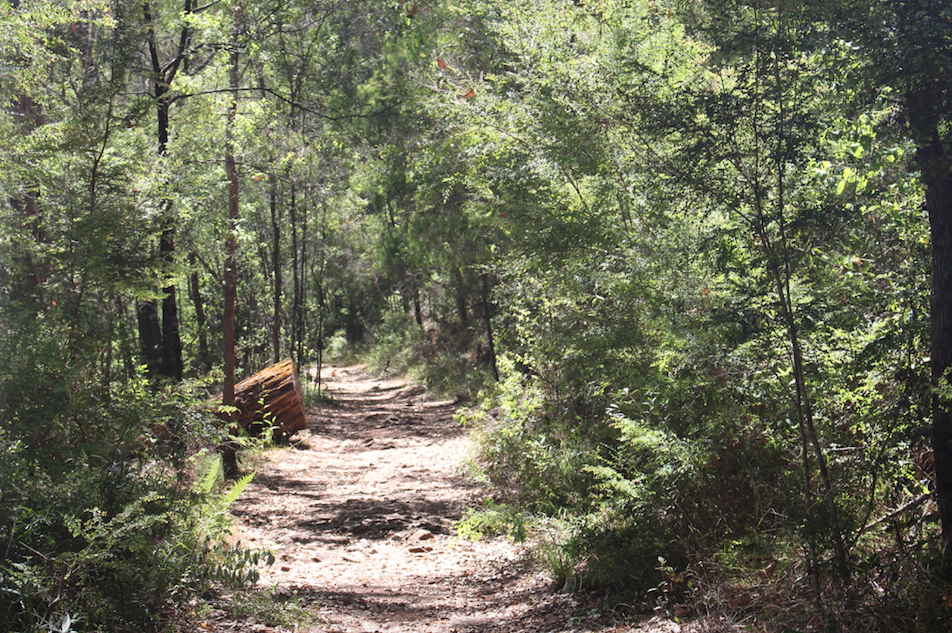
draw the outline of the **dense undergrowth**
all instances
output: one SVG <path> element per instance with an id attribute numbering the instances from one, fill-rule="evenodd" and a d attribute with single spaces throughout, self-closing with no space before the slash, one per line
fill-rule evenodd
<path id="1" fill-rule="evenodd" d="M 0 541 L 4 556 L 0 568 L 0 629 L 11 632 L 162 631 L 179 608 L 216 585 L 237 586 L 256 580 L 259 566 L 268 562 L 270 555 L 228 544 L 231 523 L 227 508 L 251 479 L 249 475 L 226 487 L 214 444 L 222 439 L 221 424 L 182 388 L 150 390 L 146 383 L 132 382 L 91 390 L 95 395 L 77 402 L 81 384 L 69 381 L 58 395 L 48 391 L 15 397 L 17 376 L 6 375 L 4 385 L 7 399 L 0 440 Z M 44 400 L 57 403 L 56 409 L 44 408 Z"/>
<path id="2" fill-rule="evenodd" d="M 463 327 L 449 322 L 429 328 L 413 326 L 407 322 L 407 315 L 399 311 L 388 312 L 357 353 L 378 370 L 407 375 L 418 381 L 433 393 L 461 400 L 468 400 L 476 396 L 491 379 L 488 353 L 480 342 L 480 335 L 473 326 Z M 339 352 L 328 357 L 333 358 L 355 358 L 354 351 L 343 343 Z"/>

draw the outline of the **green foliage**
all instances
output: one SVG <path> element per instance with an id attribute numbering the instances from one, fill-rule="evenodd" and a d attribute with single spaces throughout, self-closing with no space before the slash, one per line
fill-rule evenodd
<path id="1" fill-rule="evenodd" d="M 465 46 L 445 41 L 445 86 L 477 88 L 470 99 L 448 91 L 434 101 L 433 116 L 444 123 L 470 212 L 491 222 L 498 348 L 519 364 L 500 358 L 502 383 L 487 395 L 485 425 L 479 426 L 480 466 L 503 500 L 556 523 L 539 546 L 555 575 L 646 590 L 731 542 L 754 543 L 745 566 L 772 549 L 805 547 L 804 566 L 847 579 L 853 571 L 822 562 L 877 551 L 862 531 L 875 517 L 916 497 L 929 476 L 909 466 L 921 443 L 927 400 L 928 239 L 910 141 L 895 126 L 895 101 L 889 90 L 859 94 L 848 76 L 858 68 L 851 49 L 805 11 L 729 3 L 687 7 L 654 3 L 577 5 L 541 1 L 517 6 L 479 5 L 468 19 L 493 61 L 463 62 Z M 921 522 L 906 533 L 916 540 L 929 530 Z"/>
<path id="2" fill-rule="evenodd" d="M 479 540 L 488 536 L 504 535 L 516 542 L 521 542 L 526 539 L 527 533 L 524 513 L 516 507 L 495 502 L 492 498 L 486 498 L 481 501 L 482 508 L 469 508 L 464 512 L 464 516 L 453 526 L 459 538 L 474 540 Z"/>
<path id="3" fill-rule="evenodd" d="M 596 445 L 590 442 L 587 431 L 573 426 L 574 420 L 565 420 L 550 416 L 543 410 L 544 398 L 539 383 L 519 372 L 514 361 L 507 357 L 499 357 L 500 382 L 493 397 L 482 406 L 487 407 L 487 418 L 474 431 L 474 436 L 480 447 L 479 467 L 508 503 L 518 502 L 533 512 L 554 512 L 570 503 L 584 503 L 586 490 L 591 477 L 584 467 L 597 457 Z"/>
<path id="4" fill-rule="evenodd" d="M 580 579 L 589 584 L 644 586 L 655 576 L 655 561 L 660 553 L 682 561 L 684 556 L 675 536 L 684 523 L 679 503 L 672 500 L 687 494 L 696 459 L 685 442 L 663 432 L 650 429 L 621 416 L 595 427 L 590 418 L 584 426 L 575 418 L 561 419 L 545 408 L 546 399 L 538 381 L 518 371 L 512 359 L 500 357 L 501 384 L 487 405 L 487 418 L 473 431 L 480 446 L 478 467 L 509 504 L 492 504 L 467 516 L 458 528 L 467 535 L 477 535 L 490 530 L 528 536 L 537 548 L 540 561 L 562 583 L 577 587 Z M 526 519 L 511 509 L 514 503 L 530 512 Z"/>
<path id="5" fill-rule="evenodd" d="M 583 588 L 581 574 L 585 561 L 585 554 L 578 545 L 577 537 L 579 529 L 578 522 L 554 517 L 543 517 L 534 522 L 532 528 L 534 555 L 538 564 L 553 577 L 556 586 L 561 586 L 563 592 L 573 592 Z"/>
<path id="6" fill-rule="evenodd" d="M 0 614 L 7 630 L 27 630 L 69 617 L 87 627 L 103 627 L 110 630 L 135 630 L 140 623 L 160 617 L 168 601 L 207 587 L 210 581 L 227 580 L 240 585 L 257 579 L 256 566 L 265 560 L 262 555 L 218 544 L 228 533 L 227 508 L 248 481 L 239 482 L 224 494 L 210 490 L 211 477 L 206 474 L 194 492 L 185 485 L 183 465 L 173 469 L 152 458 L 138 462 L 126 455 L 109 461 L 72 456 L 68 470 L 46 467 L 24 443 L 4 442 L 6 457 L 0 470 L 0 532 L 7 547 L 0 577 L 4 590 Z M 157 405 L 158 401 L 144 401 L 143 406 Z"/>
<path id="7" fill-rule="evenodd" d="M 227 602 L 223 605 L 234 620 L 256 623 L 271 627 L 283 627 L 291 630 L 305 628 L 314 624 L 315 617 L 311 611 L 306 608 L 296 590 L 289 593 L 274 589 L 246 588 L 227 596 Z"/>
<path id="8" fill-rule="evenodd" d="M 372 342 L 366 346 L 363 358 L 380 371 L 404 374 L 413 378 L 433 393 L 453 398 L 468 399 L 481 390 L 488 380 L 484 345 L 473 340 L 478 336 L 471 330 L 461 330 L 455 323 L 427 323 L 422 328 L 402 309 L 397 307 L 385 312 L 380 323 L 369 332 Z"/>
<path id="9" fill-rule="evenodd" d="M 232 526 L 233 520 L 228 511 L 230 507 L 240 496 L 254 478 L 255 472 L 248 473 L 237 480 L 226 490 L 221 491 L 224 481 L 221 458 L 218 454 L 203 455 L 201 467 L 197 469 L 197 478 L 195 484 L 195 492 L 207 501 L 202 507 L 197 519 L 197 526 L 199 534 L 211 537 L 227 532 Z"/>
<path id="10" fill-rule="evenodd" d="M 417 345 L 425 337 L 425 333 L 403 314 L 398 311 L 392 311 L 387 314 L 384 320 L 375 330 L 373 336 L 374 344 L 369 356 L 373 365 L 383 368 L 391 369 L 397 372 L 405 372 L 415 365 L 417 359 L 415 353 Z"/>
<path id="11" fill-rule="evenodd" d="M 315 3 L 208 5 L 196 11 L 165 0 L 151 3 L 148 29 L 139 4 L 21 2 L 0 4 L 0 94 L 7 105 L 0 118 L 0 343 L 0 540 L 7 549 L 0 577 L 0 623 L 22 628 L 128 627 L 159 614 L 163 603 L 219 580 L 245 584 L 268 555 L 223 545 L 228 506 L 248 480 L 222 491 L 216 460 L 201 461 L 193 488 L 190 457 L 223 439 L 216 422 L 202 412 L 221 344 L 224 213 L 220 149 L 230 128 L 239 165 L 237 362 L 246 375 L 290 353 L 301 367 L 362 352 L 381 370 L 413 373 L 430 388 L 456 396 L 484 393 L 472 412 L 482 477 L 496 487 L 496 499 L 460 522 L 461 535 L 505 532 L 537 543 L 540 560 L 569 589 L 596 583 L 647 591 L 668 605 L 684 568 L 710 558 L 752 568 L 774 555 L 811 580 L 817 599 L 830 576 L 849 600 L 892 577 L 911 594 L 917 578 L 906 556 L 929 560 L 935 519 L 916 504 L 933 486 L 928 456 L 931 238 L 923 199 L 927 186 L 948 175 L 947 152 L 931 152 L 949 139 L 949 15 L 944 3 L 828 2 L 785 3 L 602 1 Z M 161 305 L 161 348 L 178 328 L 188 374 L 206 381 L 169 386 L 143 374 L 151 349 L 141 308 Z M 162 153 L 154 131 L 161 97 L 145 87 L 173 103 Z M 229 90 L 227 38 L 238 56 L 240 91 Z M 152 75 L 150 43 L 172 79 L 164 86 Z M 877 528 L 899 508 L 891 540 Z"/>
<path id="12" fill-rule="evenodd" d="M 327 338 L 325 353 L 325 357 L 328 362 L 338 362 L 344 364 L 354 357 L 343 332 L 338 331 Z"/>

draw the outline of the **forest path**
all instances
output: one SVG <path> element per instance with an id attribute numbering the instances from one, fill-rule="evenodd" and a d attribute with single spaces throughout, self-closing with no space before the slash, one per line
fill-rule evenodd
<path id="1" fill-rule="evenodd" d="M 576 616 L 590 606 L 582 596 L 554 592 L 549 579 L 526 565 L 519 550 L 502 537 L 473 542 L 455 538 L 452 524 L 486 491 L 456 472 L 469 450 L 468 432 L 453 421 L 454 402 L 432 400 L 419 388 L 400 380 L 374 378 L 362 366 L 326 366 L 322 376 L 333 401 L 309 411 L 309 428 L 296 448 L 268 452 L 252 483 L 232 508 L 240 523 L 238 536 L 245 544 L 274 550 L 278 562 L 263 572 L 261 583 L 272 586 L 278 594 L 292 596 L 318 616 L 313 632 L 362 633 L 476 633 L 634 630 Z M 282 631 L 262 624 L 217 621 L 215 629 L 237 631 Z M 667 625 L 650 631 L 677 631 Z"/>

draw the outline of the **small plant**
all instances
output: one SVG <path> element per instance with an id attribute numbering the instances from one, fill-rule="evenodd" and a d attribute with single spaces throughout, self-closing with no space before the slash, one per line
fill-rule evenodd
<path id="1" fill-rule="evenodd" d="M 658 556 L 658 565 L 657 570 L 660 574 L 661 580 L 658 584 L 647 591 L 647 596 L 655 602 L 655 611 L 662 611 L 669 617 L 677 619 L 678 615 L 676 608 L 678 604 L 683 602 L 688 591 L 694 587 L 688 571 L 679 572 L 667 562 L 664 556 Z"/>
<path id="2" fill-rule="evenodd" d="M 67 614 L 60 619 L 58 624 L 53 622 L 40 622 L 39 625 L 41 631 L 52 633 L 74 633 L 73 625 L 75 622 L 69 614 Z"/>
<path id="3" fill-rule="evenodd" d="M 561 585 L 561 589 L 565 594 L 580 590 L 583 585 L 582 571 L 584 563 L 584 557 L 578 549 L 576 539 L 576 526 L 567 518 L 542 518 L 537 520 L 532 529 L 534 556 L 536 560 L 553 578 L 556 585 Z"/>
<path id="4" fill-rule="evenodd" d="M 234 520 L 229 509 L 251 482 L 255 474 L 251 472 L 238 479 L 227 490 L 219 491 L 224 483 L 222 461 L 219 454 L 209 454 L 200 461 L 200 473 L 195 484 L 195 489 L 201 501 L 195 508 L 195 533 L 203 541 L 197 557 L 208 561 L 200 567 L 201 571 L 199 575 L 203 583 L 221 582 L 230 587 L 236 588 L 255 583 L 260 577 L 259 567 L 272 565 L 275 559 L 271 552 L 242 548 L 240 543 L 230 546 L 223 542 L 222 537 L 230 533 Z"/>
<path id="5" fill-rule="evenodd" d="M 303 601 L 296 591 L 288 593 L 272 588 L 266 589 L 248 588 L 235 592 L 224 605 L 231 617 L 237 620 L 251 622 L 270 627 L 282 627 L 292 630 L 298 630 L 310 627 L 315 622 L 315 617 L 304 605 Z"/>
<path id="6" fill-rule="evenodd" d="M 255 584 L 260 578 L 260 566 L 272 566 L 275 561 L 273 552 L 244 548 L 239 541 L 233 547 L 222 544 L 206 545 L 206 552 L 209 558 L 217 562 L 207 566 L 204 577 L 206 581 L 220 582 L 225 586 L 232 589 L 236 589 Z"/>
<path id="7" fill-rule="evenodd" d="M 487 536 L 505 535 L 516 542 L 521 542 L 526 539 L 527 533 L 525 517 L 524 513 L 512 506 L 498 503 L 488 497 L 482 500 L 483 508 L 471 508 L 466 511 L 462 519 L 453 525 L 459 538 L 477 541 Z"/>

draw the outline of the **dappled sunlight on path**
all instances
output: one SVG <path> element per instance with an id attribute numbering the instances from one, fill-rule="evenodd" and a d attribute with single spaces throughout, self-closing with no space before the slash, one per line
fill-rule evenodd
<path id="1" fill-rule="evenodd" d="M 277 562 L 263 573 L 261 583 L 296 599 L 318 617 L 313 631 L 345 633 L 475 633 L 589 631 L 681 631 L 676 624 L 657 621 L 644 628 L 620 627 L 601 621 L 593 610 L 586 619 L 578 614 L 595 605 L 593 597 L 557 593 L 546 576 L 531 569 L 520 549 L 501 537 L 474 542 L 454 537 L 453 523 L 487 491 L 457 471 L 467 455 L 469 441 L 466 431 L 453 421 L 455 402 L 433 400 L 417 387 L 400 380 L 374 378 L 363 367 L 325 367 L 322 375 L 332 399 L 309 412 L 309 428 L 292 447 L 268 452 L 254 480 L 233 509 L 241 524 L 237 536 L 243 543 L 275 551 Z M 245 622 L 215 622 L 219 630 L 250 631 L 276 630 Z"/>

